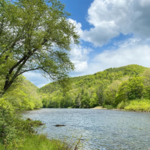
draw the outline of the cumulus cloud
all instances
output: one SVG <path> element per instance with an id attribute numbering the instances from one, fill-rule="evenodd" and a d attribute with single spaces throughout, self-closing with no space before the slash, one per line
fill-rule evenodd
<path id="1" fill-rule="evenodd" d="M 27 72 L 23 74 L 26 78 L 26 79 L 30 81 L 38 87 L 40 88 L 41 87 L 53 81 L 46 79 L 48 78 L 43 77 L 43 75 L 41 73 L 37 72 Z"/>
<path id="2" fill-rule="evenodd" d="M 72 45 L 72 49 L 70 53 L 70 58 L 73 63 L 74 63 L 76 68 L 75 71 L 71 73 L 71 76 L 78 76 L 90 74 L 93 74 L 97 72 L 102 71 L 108 68 L 124 66 L 132 64 L 136 64 L 141 65 L 146 67 L 150 67 L 150 47 L 149 40 L 144 41 L 139 38 L 132 38 L 120 43 L 116 43 L 117 47 L 118 48 L 114 48 L 106 50 L 98 54 L 92 59 L 88 56 L 92 50 L 81 46 L 78 46 Z M 51 81 L 44 78 L 40 73 L 29 72 L 24 74 L 26 78 L 39 87 L 41 87 L 51 82 Z"/>
<path id="3" fill-rule="evenodd" d="M 109 50 L 106 50 L 99 54 L 89 63 L 88 68 L 85 73 L 86 74 L 92 74 L 99 71 L 102 71 L 108 68 L 124 66 L 131 64 L 136 64 L 141 65 L 146 67 L 150 67 L 150 48 L 149 41 L 147 41 L 143 42 L 142 40 L 133 38 L 135 39 L 130 39 L 124 42 L 125 43 L 120 43 L 118 44 L 118 48 Z"/>
<path id="4" fill-rule="evenodd" d="M 117 36 L 121 33 L 125 34 L 129 34 L 133 33 L 135 36 L 140 37 L 143 39 L 146 39 L 150 37 L 150 27 L 149 29 L 150 23 L 150 16 L 149 18 L 150 10 L 150 1 L 148 0 L 94 0 L 94 2 L 93 2 L 88 10 L 88 14 L 87 21 L 94 27 L 88 30 L 81 31 L 81 26 L 77 26 L 79 27 L 80 34 L 82 39 L 86 41 L 91 42 L 96 46 L 102 46 L 108 42 L 111 39 Z"/>
<path id="5" fill-rule="evenodd" d="M 80 35 L 82 35 L 82 31 L 83 32 L 81 28 L 82 28 L 82 24 L 77 22 L 77 21 L 70 18 L 67 20 L 75 26 L 75 31 Z"/>
<path id="6" fill-rule="evenodd" d="M 70 60 L 74 63 L 75 67 L 75 72 L 83 72 L 88 68 L 88 64 L 89 56 L 88 57 L 89 53 L 93 50 L 92 49 L 84 47 L 80 45 L 76 45 L 72 44 L 71 47 L 70 56 Z"/>

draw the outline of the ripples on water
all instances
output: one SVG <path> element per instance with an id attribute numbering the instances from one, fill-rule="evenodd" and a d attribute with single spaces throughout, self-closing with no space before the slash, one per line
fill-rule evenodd
<path id="1" fill-rule="evenodd" d="M 29 111 L 25 112 L 23 116 L 25 117 L 29 117 L 33 119 L 41 120 L 44 123 L 46 123 L 46 128 L 42 131 L 47 134 L 49 138 L 61 139 L 72 140 L 76 139 L 81 138 L 84 144 L 84 149 L 89 150 L 140 150 L 138 149 L 145 150 L 150 150 L 150 113 L 125 112 L 123 111 L 92 109 L 40 109 L 42 110 Z M 55 127 L 56 123 L 57 124 L 67 125 L 63 127 Z"/>

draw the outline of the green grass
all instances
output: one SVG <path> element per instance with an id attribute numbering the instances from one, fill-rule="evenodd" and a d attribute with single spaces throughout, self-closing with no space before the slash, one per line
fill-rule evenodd
<path id="1" fill-rule="evenodd" d="M 68 140 L 70 141 L 66 141 L 66 139 L 62 140 L 64 141 L 56 140 L 51 139 L 53 140 L 48 139 L 46 135 L 42 134 L 41 135 L 35 134 L 34 129 L 35 128 L 40 126 L 41 124 L 42 126 L 42 122 L 38 120 L 32 120 L 30 119 L 24 120 L 16 118 L 18 119 L 14 120 L 16 122 L 15 127 L 18 130 L 17 134 L 11 134 L 9 132 L 8 137 L 7 139 L 7 136 L 0 137 L 0 150 L 6 150 L 4 149 L 11 150 L 77 150 L 77 149 L 80 145 L 80 139 L 77 141 L 71 141 L 71 139 Z M 13 135 L 13 139 L 9 138 L 10 135 Z M 2 143 L 2 141 L 5 141 L 5 147 Z"/>
<path id="2" fill-rule="evenodd" d="M 124 108 L 125 110 L 134 111 L 149 112 L 150 112 L 150 100 L 142 99 L 140 100 L 134 100 L 129 103 L 129 105 L 128 105 Z"/>
<path id="3" fill-rule="evenodd" d="M 33 136 L 29 135 L 31 136 L 26 136 L 25 141 L 24 140 L 22 147 L 18 150 L 57 150 L 61 149 L 62 150 L 66 150 L 66 146 L 65 144 L 60 142 L 60 141 L 46 139 L 48 138 L 44 135 L 31 135 Z"/>
<path id="4" fill-rule="evenodd" d="M 70 149 L 74 147 L 73 146 L 69 146 L 64 142 L 62 142 L 58 140 L 51 140 L 47 139 L 46 135 L 38 135 L 32 134 L 34 135 L 28 134 L 30 135 L 26 135 L 24 138 L 22 144 L 21 142 L 21 146 L 16 149 L 19 150 L 72 150 Z M 0 150 L 4 150 L 4 146 L 0 143 Z M 8 148 L 12 150 L 14 148 Z"/>
<path id="5" fill-rule="evenodd" d="M 0 150 L 3 150 L 4 149 L 4 145 L 2 145 L 2 138 L 0 138 Z"/>
<path id="6" fill-rule="evenodd" d="M 0 144 L 0 150 L 4 150 L 4 145 Z"/>

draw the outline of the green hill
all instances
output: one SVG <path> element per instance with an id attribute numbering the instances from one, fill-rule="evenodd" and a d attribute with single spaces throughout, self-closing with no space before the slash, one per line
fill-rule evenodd
<path id="1" fill-rule="evenodd" d="M 88 75 L 84 76 L 74 77 L 70 79 L 71 85 L 66 93 L 58 82 L 50 83 L 39 89 L 40 93 L 44 94 L 42 102 L 44 107 L 53 108 L 65 108 L 69 107 L 74 108 L 92 108 L 96 106 L 101 106 L 109 108 L 125 108 L 129 110 L 135 109 L 129 107 L 134 101 L 136 104 L 138 99 L 138 105 L 141 105 L 141 101 L 149 104 L 150 94 L 150 69 L 142 66 L 136 65 L 129 65 L 124 67 L 114 68 L 110 68 L 100 72 L 98 72 L 92 75 Z M 144 108 L 147 109 L 149 108 Z"/>
<path id="2" fill-rule="evenodd" d="M 114 80 L 120 79 L 125 76 L 133 76 L 138 75 L 143 72 L 143 71 L 148 68 L 142 66 L 136 65 L 130 65 L 126 66 L 117 68 L 110 68 L 105 70 L 101 72 L 98 72 L 92 75 L 88 75 L 84 76 L 74 77 L 70 79 L 73 84 L 72 88 L 87 87 L 87 86 L 89 87 L 98 82 L 102 80 L 109 80 L 111 83 Z M 56 91 L 61 89 L 61 87 L 59 83 L 57 82 L 53 82 L 46 85 L 39 89 L 40 92 L 45 93 L 51 94 L 52 93 Z"/>
<path id="3" fill-rule="evenodd" d="M 42 107 L 42 103 L 41 98 L 38 92 L 38 88 L 33 84 L 29 81 L 25 79 L 26 78 L 22 76 L 20 77 L 19 77 L 11 87 L 5 94 L 3 97 L 5 99 L 13 105 L 13 107 L 15 107 L 18 111 L 18 109 L 21 110 L 26 110 L 40 108 Z"/>

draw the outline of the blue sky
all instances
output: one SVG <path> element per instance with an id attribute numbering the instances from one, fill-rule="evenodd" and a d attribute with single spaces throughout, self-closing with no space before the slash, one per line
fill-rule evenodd
<path id="1" fill-rule="evenodd" d="M 150 0 L 59 0 L 66 5 L 65 10 L 72 14 L 67 20 L 71 22 L 76 26 L 76 30 L 80 36 L 80 41 L 81 45 L 77 46 L 73 44 L 71 46 L 70 59 L 75 65 L 75 70 L 69 74 L 71 76 L 80 76 L 90 74 L 94 74 L 95 72 L 102 71 L 108 68 L 113 67 L 118 67 L 127 65 L 132 64 L 136 64 L 141 65 L 146 67 L 150 67 L 150 16 L 149 18 L 150 10 Z M 39 73 L 29 72 L 24 74 L 28 80 L 29 80 L 37 86 L 40 87 L 50 82 L 51 81 L 46 79 Z"/>

